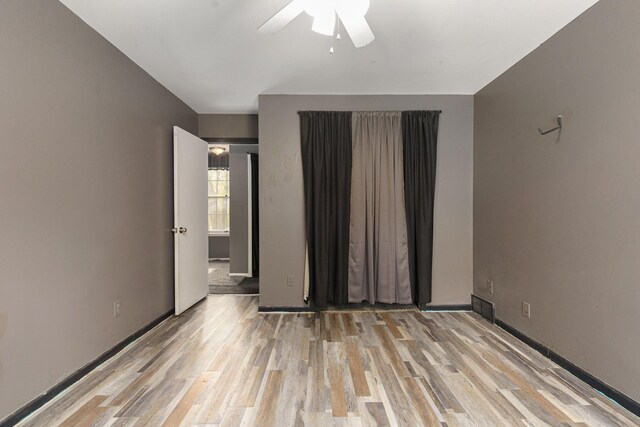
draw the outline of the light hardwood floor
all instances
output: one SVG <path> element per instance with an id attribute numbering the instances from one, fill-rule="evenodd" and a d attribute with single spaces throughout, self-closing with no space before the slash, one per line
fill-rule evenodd
<path id="1" fill-rule="evenodd" d="M 26 426 L 137 425 L 159 426 L 198 425 L 229 426 L 334 426 L 409 426 L 432 425 L 460 426 L 577 425 L 639 425 L 639 419 L 613 403 L 582 382 L 498 328 L 472 313 L 422 313 L 416 310 L 390 312 L 331 312 L 319 314 L 257 314 L 257 296 L 215 295 L 181 316 L 168 320 L 91 373 L 22 424 Z"/>

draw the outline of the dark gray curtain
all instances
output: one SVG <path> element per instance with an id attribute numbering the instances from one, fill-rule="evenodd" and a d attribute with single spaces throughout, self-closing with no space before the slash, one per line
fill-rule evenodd
<path id="1" fill-rule="evenodd" d="M 432 264 L 433 242 L 433 220 L 437 154 L 437 140 L 440 111 L 407 111 L 402 113 L 402 123 L 404 162 L 404 183 L 409 259 L 410 277 L 414 302 L 421 308 L 432 300 Z"/>
<path id="2" fill-rule="evenodd" d="M 252 263 L 253 269 L 252 273 L 253 277 L 259 277 L 259 191 L 259 156 L 255 153 L 250 153 L 251 161 L 251 184 L 252 192 L 251 196 L 252 200 L 252 224 L 250 225 L 252 228 Z"/>
<path id="3" fill-rule="evenodd" d="M 304 185 L 306 231 L 309 267 L 309 297 L 316 307 L 326 307 L 328 303 L 343 304 L 348 302 L 348 271 L 350 204 L 352 156 L 352 112 L 300 112 L 301 145 Z"/>

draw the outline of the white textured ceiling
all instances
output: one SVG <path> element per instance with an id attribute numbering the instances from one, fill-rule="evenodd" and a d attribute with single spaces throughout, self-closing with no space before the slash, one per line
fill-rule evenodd
<path id="1" fill-rule="evenodd" d="M 151 75 L 199 113 L 236 112 L 257 112 L 258 95 L 264 93 L 293 94 L 474 94 L 588 8 L 598 0 L 371 0 L 371 6 L 366 17 L 377 38 L 367 47 L 355 49 L 347 37 L 336 43 L 336 54 L 329 55 L 330 38 L 310 31 L 312 18 L 304 13 L 275 35 L 260 34 L 256 28 L 286 4 L 289 0 L 60 0 Z"/>

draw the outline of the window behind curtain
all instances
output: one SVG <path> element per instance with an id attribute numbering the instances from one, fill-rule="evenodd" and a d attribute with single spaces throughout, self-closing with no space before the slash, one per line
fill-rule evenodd
<path id="1" fill-rule="evenodd" d="M 229 232 L 229 225 L 230 221 L 229 212 L 229 169 L 208 170 L 208 229 L 210 233 L 224 233 Z"/>

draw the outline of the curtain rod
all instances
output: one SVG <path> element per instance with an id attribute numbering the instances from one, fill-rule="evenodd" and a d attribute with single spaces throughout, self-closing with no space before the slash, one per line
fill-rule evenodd
<path id="1" fill-rule="evenodd" d="M 298 110 L 297 113 L 299 114 L 305 112 L 396 112 L 396 111 L 401 113 L 404 112 L 423 111 L 432 112 L 436 112 L 442 114 L 444 110 L 405 110 L 401 111 L 395 110 L 362 110 L 352 111 L 332 110 Z"/>

